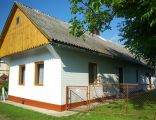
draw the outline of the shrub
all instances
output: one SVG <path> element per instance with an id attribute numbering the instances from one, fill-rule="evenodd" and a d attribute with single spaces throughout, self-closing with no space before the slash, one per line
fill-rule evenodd
<path id="1" fill-rule="evenodd" d="M 6 91 L 7 93 L 8 91 L 8 85 L 9 81 L 7 79 L 5 83 L 4 82 L 4 87 Z M 0 81 L 0 97 L 2 93 L 2 83 Z"/>
<path id="2" fill-rule="evenodd" d="M 2 84 L 0 82 L 0 97 L 2 93 Z"/>

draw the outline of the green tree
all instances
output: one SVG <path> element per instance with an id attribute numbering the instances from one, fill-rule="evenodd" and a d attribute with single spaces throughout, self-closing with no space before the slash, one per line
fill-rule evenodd
<path id="1" fill-rule="evenodd" d="M 123 22 L 119 23 L 118 29 L 119 28 L 121 39 L 119 40 L 124 41 L 125 46 L 138 58 L 142 58 L 146 60 L 150 65 L 156 65 L 156 0 L 69 0 L 71 7 L 71 13 L 72 13 L 74 17 L 72 18 L 70 22 L 72 25 L 70 28 L 70 33 L 74 35 L 75 36 L 79 37 L 87 31 L 90 31 L 92 34 L 94 30 L 95 30 L 103 32 L 104 31 L 108 29 L 111 29 L 110 24 L 110 23 L 113 19 L 115 17 L 123 18 Z"/>

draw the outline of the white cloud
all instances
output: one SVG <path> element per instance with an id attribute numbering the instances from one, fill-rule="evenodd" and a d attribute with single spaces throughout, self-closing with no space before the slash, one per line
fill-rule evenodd
<path id="1" fill-rule="evenodd" d="M 120 40 L 119 42 L 120 37 L 116 35 L 116 36 L 111 37 L 110 39 L 113 43 L 114 42 L 118 44 L 121 44 Z"/>

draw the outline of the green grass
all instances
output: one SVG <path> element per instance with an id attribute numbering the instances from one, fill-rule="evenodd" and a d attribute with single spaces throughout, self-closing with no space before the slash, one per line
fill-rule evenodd
<path id="1" fill-rule="evenodd" d="M 123 105 L 123 100 L 117 101 L 107 105 L 104 105 L 94 109 L 95 110 L 87 113 L 78 113 L 71 116 L 65 117 L 56 117 L 50 116 L 40 113 L 29 110 L 23 109 L 12 105 L 1 103 L 0 104 L 0 120 L 155 120 L 154 117 L 156 117 L 156 94 L 156 90 L 155 90 L 148 93 L 143 94 L 130 100 L 129 101 L 128 108 L 129 115 L 111 114 L 112 112 L 115 113 L 123 113 L 125 109 Z"/>

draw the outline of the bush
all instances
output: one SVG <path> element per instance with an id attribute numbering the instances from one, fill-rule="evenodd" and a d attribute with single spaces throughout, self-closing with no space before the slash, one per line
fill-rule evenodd
<path id="1" fill-rule="evenodd" d="M 0 97 L 2 93 L 2 84 L 0 82 Z"/>
<path id="2" fill-rule="evenodd" d="M 9 81 L 7 80 L 4 85 L 4 87 L 6 91 L 7 93 L 8 91 L 8 85 Z M 2 83 L 0 81 L 0 97 L 2 93 Z"/>
<path id="3" fill-rule="evenodd" d="M 7 80 L 4 85 L 4 87 L 6 91 L 7 93 L 8 91 L 9 80 Z"/>

